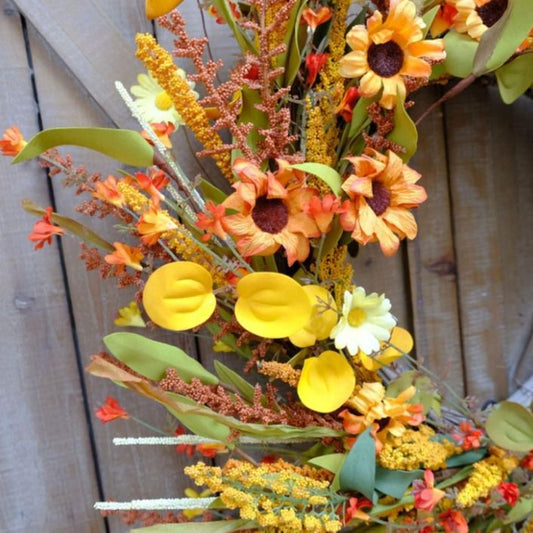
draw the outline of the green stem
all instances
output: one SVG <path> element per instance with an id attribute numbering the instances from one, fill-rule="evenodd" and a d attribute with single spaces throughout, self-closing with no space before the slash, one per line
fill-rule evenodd
<path id="1" fill-rule="evenodd" d="M 130 415 L 130 418 L 150 430 L 155 432 L 160 435 L 169 436 L 169 433 L 163 431 L 153 426 L 134 416 Z"/>

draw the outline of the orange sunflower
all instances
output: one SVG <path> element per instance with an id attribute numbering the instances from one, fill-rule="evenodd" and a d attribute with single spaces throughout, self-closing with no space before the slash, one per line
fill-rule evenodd
<path id="1" fill-rule="evenodd" d="M 389 14 L 384 22 L 380 11 L 376 10 L 364 25 L 356 25 L 347 33 L 346 41 L 353 51 L 349 53 L 340 60 L 339 72 L 341 76 L 348 78 L 360 78 L 359 88 L 360 96 L 371 97 L 375 95 L 383 88 L 380 104 L 384 108 L 393 109 L 398 97 L 405 98 L 406 92 L 404 78 L 408 76 L 419 78 L 428 77 L 431 73 L 431 64 L 427 60 L 440 61 L 445 58 L 443 39 L 423 40 L 424 21 L 416 15 L 416 5 L 409 0 L 391 0 Z"/>
<path id="2" fill-rule="evenodd" d="M 320 231 L 314 219 L 303 211 L 303 206 L 310 203 L 313 197 L 317 195 L 317 190 L 305 186 L 304 174 L 290 168 L 286 161 L 278 160 L 278 170 L 274 173 L 269 171 L 265 172 L 244 158 L 235 159 L 233 168 L 240 180 L 233 185 L 236 191 L 221 204 L 228 210 L 233 210 L 237 212 L 223 218 L 223 228 L 236 239 L 237 247 L 244 257 L 273 254 L 282 246 L 286 251 L 289 265 L 306 259 L 310 252 L 309 238 L 320 236 Z"/>
<path id="3" fill-rule="evenodd" d="M 474 39 L 479 40 L 483 34 L 499 20 L 507 8 L 508 4 L 508 0 L 453 0 L 452 3 L 457 11 L 453 20 L 456 31 L 460 33 L 465 33 Z"/>
<path id="4" fill-rule="evenodd" d="M 402 161 L 394 152 L 388 151 L 386 156 L 368 147 L 362 156 L 347 158 L 354 165 L 354 172 L 341 186 L 350 199 L 343 203 L 340 218 L 340 223 L 344 230 L 352 232 L 352 238 L 361 244 L 378 241 L 384 254 L 388 256 L 393 255 L 398 249 L 400 239 L 406 238 L 413 239 L 417 233 L 417 224 L 410 210 L 426 200 L 427 195 L 423 187 L 416 185 L 421 175 L 406 165 Z"/>

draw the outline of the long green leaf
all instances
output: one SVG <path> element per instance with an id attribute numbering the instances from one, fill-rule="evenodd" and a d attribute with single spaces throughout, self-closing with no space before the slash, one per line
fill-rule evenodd
<path id="1" fill-rule="evenodd" d="M 423 31 L 424 39 L 427 34 L 441 6 L 440 5 L 436 5 L 425 13 L 422 17 L 423 20 L 425 24 L 425 28 Z"/>
<path id="2" fill-rule="evenodd" d="M 502 17 L 491 27 L 485 32 L 481 38 L 478 50 L 474 59 L 473 69 L 473 73 L 478 76 L 496 69 L 505 63 L 514 53 L 533 27 L 533 12 L 531 0 L 513 0 L 508 3 L 508 7 Z"/>
<path id="3" fill-rule="evenodd" d="M 284 81 L 284 86 L 288 86 L 292 84 L 300 68 L 302 54 L 302 50 L 305 45 L 307 37 L 305 29 L 302 32 L 302 25 L 299 23 L 303 9 L 307 6 L 307 1 L 300 1 L 300 5 L 292 8 L 291 13 L 291 20 L 294 18 L 293 24 L 288 23 L 287 27 L 294 27 L 293 32 L 287 36 L 285 42 L 287 46 L 287 51 L 284 55 L 280 56 L 280 65 L 285 66 Z"/>
<path id="4" fill-rule="evenodd" d="M 346 458 L 346 453 L 334 453 L 311 458 L 308 463 L 319 467 L 327 470 L 335 474 L 340 470 Z"/>
<path id="5" fill-rule="evenodd" d="M 518 57 L 509 63 L 496 70 L 496 75 L 499 91 L 503 101 L 507 104 L 511 104 L 529 88 L 533 85 L 533 53 L 528 53 Z"/>
<path id="6" fill-rule="evenodd" d="M 127 165 L 142 167 L 153 165 L 154 152 L 152 147 L 145 141 L 137 131 L 108 128 L 55 128 L 44 130 L 35 135 L 13 161 L 14 164 L 31 159 L 54 147 L 66 145 L 72 145 L 84 147 L 101 153 L 113 158 Z"/>
<path id="7" fill-rule="evenodd" d="M 531 411 L 520 404 L 508 401 L 503 401 L 493 410 L 487 419 L 486 424 L 486 431 L 490 439 L 492 439 L 496 445 L 508 450 L 518 452 L 526 452 L 533 449 L 533 415 Z"/>
<path id="8" fill-rule="evenodd" d="M 196 533 L 230 533 L 238 530 L 254 528 L 258 525 L 253 521 L 238 519 L 236 520 L 223 520 L 212 522 L 179 523 L 175 524 L 165 524 L 133 529 L 130 533 L 189 533 L 193 531 Z"/>
<path id="9" fill-rule="evenodd" d="M 473 63 L 479 43 L 468 36 L 452 30 L 445 35 L 444 40 L 446 54 L 446 58 L 444 62 L 438 65 L 433 69 L 432 78 L 441 76 L 443 72 L 460 78 L 464 78 L 470 75 L 473 70 Z"/>
<path id="10" fill-rule="evenodd" d="M 220 380 L 234 386 L 241 395 L 241 396 L 252 403 L 254 396 L 255 388 L 237 373 L 219 361 L 215 360 L 214 363 L 215 370 Z"/>
<path id="11" fill-rule="evenodd" d="M 474 463 L 480 460 L 485 456 L 487 452 L 487 448 L 483 447 L 478 449 L 472 450 L 461 454 L 455 455 L 446 460 L 446 468 L 455 468 L 461 466 L 469 465 Z"/>
<path id="12" fill-rule="evenodd" d="M 358 136 L 361 132 L 368 120 L 368 113 L 367 109 L 370 104 L 377 100 L 377 96 L 370 98 L 360 98 L 357 102 L 353 109 L 352 118 L 349 129 L 349 139 Z"/>
<path id="13" fill-rule="evenodd" d="M 149 339 L 141 335 L 127 332 L 118 332 L 106 336 L 103 340 L 106 346 L 114 356 L 136 372 L 152 380 L 159 380 L 164 377 L 166 369 L 170 367 L 176 369 L 183 380 L 189 382 L 193 378 L 198 378 L 203 384 L 218 385 L 218 378 L 213 374 L 209 372 L 197 361 L 188 355 L 182 350 L 174 346 Z"/>
<path id="14" fill-rule="evenodd" d="M 401 98 L 397 103 L 394 113 L 394 127 L 392 131 L 387 137 L 387 139 L 404 147 L 405 151 L 403 154 L 398 154 L 406 164 L 416 152 L 417 149 L 418 135 L 417 129 L 413 121 L 406 110 L 404 101 Z"/>
<path id="15" fill-rule="evenodd" d="M 84 242 L 97 247 L 105 251 L 114 252 L 114 246 L 102 238 L 92 230 L 80 223 L 68 217 L 53 212 L 51 216 L 52 221 L 59 226 L 77 237 Z M 22 201 L 21 205 L 24 210 L 29 213 L 36 216 L 43 216 L 45 213 L 45 209 L 26 199 Z"/>
<path id="16" fill-rule="evenodd" d="M 422 478 L 424 474 L 424 470 L 411 470 L 413 471 L 395 470 L 387 469 L 377 465 L 376 467 L 375 488 L 384 494 L 399 499 L 404 496 L 408 488 L 414 480 Z"/>
<path id="17" fill-rule="evenodd" d="M 291 168 L 309 173 L 317 177 L 326 183 L 337 196 L 341 196 L 342 192 L 341 186 L 342 182 L 340 174 L 335 170 L 327 165 L 320 163 L 307 162 L 299 164 L 291 165 Z"/>
<path id="18" fill-rule="evenodd" d="M 243 52 L 247 52 L 256 53 L 256 48 L 235 20 L 231 9 L 228 4 L 227 0 L 213 0 L 213 5 L 223 18 L 233 33 L 236 40 Z"/>

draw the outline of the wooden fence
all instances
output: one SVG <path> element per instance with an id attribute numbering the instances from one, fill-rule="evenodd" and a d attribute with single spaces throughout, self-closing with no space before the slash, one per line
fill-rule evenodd
<path id="1" fill-rule="evenodd" d="M 164 428 L 170 425 L 163 409 L 82 372 L 92 354 L 102 349 L 101 337 L 113 330 L 117 308 L 130 302 L 131 293 L 116 290 L 112 281 L 102 283 L 97 274 L 85 272 L 75 240 L 68 238 L 35 254 L 27 237 L 34 220 L 18 207 L 24 197 L 44 206 L 53 205 L 70 216 L 78 200 L 55 179 L 50 182 L 35 162 L 12 167 L 6 157 L 0 163 L 1 335 L 0 530 L 11 533 L 39 531 L 49 533 L 127 531 L 117 518 L 102 519 L 91 507 L 99 499 L 179 497 L 187 483 L 180 471 L 189 460 L 171 449 L 113 447 L 113 436 L 150 435 L 131 420 L 102 427 L 93 414 L 109 393 L 117 397 L 129 411 Z M 511 106 L 502 105 L 494 87 L 477 84 L 425 120 L 420 130 L 420 150 L 412 165 L 421 172 L 430 198 L 418 211 L 419 236 L 391 259 L 382 257 L 377 246 L 366 247 L 354 261 L 356 282 L 373 291 L 386 292 L 401 323 L 415 332 L 418 356 L 460 392 L 478 396 L 481 401 L 504 398 L 533 373 L 533 285 L 530 280 L 533 266 L 533 103 L 524 97 Z M 144 0 L 0 0 L 0 129 L 17 123 L 27 138 L 42 128 L 72 125 L 137 127 L 114 90 L 115 79 L 130 87 L 142 69 L 133 56 L 135 32 L 154 30 L 144 18 Z M 208 19 L 208 33 L 216 38 L 215 52 L 231 66 L 236 52 L 225 28 Z M 116 172 L 112 161 L 77 148 L 70 153 L 90 170 Z M 212 359 L 208 341 L 197 344 L 186 336 L 165 337 L 206 361 Z M 176 144 L 184 167 L 193 175 L 200 171 L 182 131 Z M 182 4 L 191 32 L 202 35 L 195 1 L 187 0 Z M 418 114 L 439 92 L 430 90 L 420 97 L 413 113 Z M 112 239 L 113 228 L 98 223 L 98 228 Z M 160 34 L 159 39 L 170 48 L 170 37 Z"/>

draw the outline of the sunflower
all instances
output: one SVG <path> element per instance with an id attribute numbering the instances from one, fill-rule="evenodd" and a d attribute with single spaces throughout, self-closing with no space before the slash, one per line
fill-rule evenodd
<path id="1" fill-rule="evenodd" d="M 160 86 L 152 75 L 148 74 L 139 74 L 137 78 L 139 85 L 135 85 L 130 88 L 131 93 L 137 97 L 135 102 L 146 121 L 150 123 L 170 123 L 177 127 L 185 123 L 175 108 L 171 99 L 164 89 Z M 187 75 L 183 69 L 177 69 L 178 75 L 185 79 Z M 195 84 L 192 82 L 188 82 L 189 86 L 194 89 Z M 198 94 L 193 91 L 196 98 L 198 98 Z"/>
<path id="2" fill-rule="evenodd" d="M 303 261 L 308 257 L 310 249 L 309 238 L 320 236 L 320 231 L 314 219 L 303 211 L 303 206 L 310 203 L 311 199 L 317 195 L 317 190 L 305 186 L 304 174 L 291 169 L 286 161 L 278 160 L 278 170 L 274 173 L 269 171 L 265 173 L 252 163 L 242 158 L 236 158 L 233 168 L 240 180 L 232 186 L 237 190 L 222 203 L 226 209 L 236 213 L 224 217 L 222 224 L 227 233 L 236 238 L 239 251 L 246 257 L 257 255 L 269 255 L 275 253 L 281 246 L 286 250 L 289 267 L 296 261 Z"/>
<path id="3" fill-rule="evenodd" d="M 400 239 L 406 238 L 413 239 L 417 233 L 417 225 L 413 215 L 409 210 L 415 208 L 427 198 L 424 188 L 415 184 L 421 178 L 420 174 L 404 164 L 394 152 L 388 151 L 386 156 L 368 147 L 362 156 L 347 158 L 354 166 L 354 173 L 343 183 L 342 188 L 350 198 L 342 204 L 340 219 L 341 225 L 345 231 L 352 231 L 352 238 L 361 244 L 378 241 L 384 254 L 390 257 L 398 250 Z"/>
<path id="4" fill-rule="evenodd" d="M 508 0 L 453 0 L 452 3 L 457 11 L 453 20 L 453 24 L 456 31 L 460 33 L 465 33 L 474 39 L 479 40 L 483 34 L 499 20 L 507 8 L 508 4 Z"/>
<path id="5" fill-rule="evenodd" d="M 440 61 L 445 58 L 443 39 L 423 40 L 424 23 L 421 18 L 416 16 L 416 5 L 408 0 L 391 0 L 389 14 L 384 22 L 380 11 L 376 10 L 365 25 L 356 25 L 348 33 L 346 39 L 348 44 L 353 51 L 349 53 L 340 60 L 339 71 L 340 75 L 347 78 L 360 78 L 359 87 L 360 96 L 371 97 L 375 95 L 383 88 L 380 104 L 383 108 L 392 109 L 398 97 L 405 98 L 406 92 L 404 77 L 422 78 L 431 75 L 431 64 L 426 60 Z"/>

